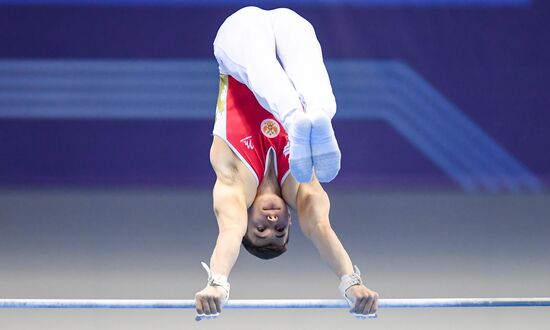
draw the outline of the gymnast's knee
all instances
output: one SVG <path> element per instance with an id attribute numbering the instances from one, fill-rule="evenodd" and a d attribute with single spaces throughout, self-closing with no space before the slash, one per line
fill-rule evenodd
<path id="1" fill-rule="evenodd" d="M 314 116 L 322 114 L 326 116 L 331 119 L 335 116 L 337 107 L 335 98 L 331 95 L 325 95 L 326 99 L 319 103 L 313 104 L 307 106 L 306 111 L 310 116 Z"/>
<path id="2" fill-rule="evenodd" d="M 280 19 L 284 21 L 284 25 L 288 28 L 290 28 L 297 32 L 303 32 L 311 34 L 315 34 L 314 28 L 312 24 L 304 18 L 292 10 L 287 8 L 280 8 L 273 10 Z"/>

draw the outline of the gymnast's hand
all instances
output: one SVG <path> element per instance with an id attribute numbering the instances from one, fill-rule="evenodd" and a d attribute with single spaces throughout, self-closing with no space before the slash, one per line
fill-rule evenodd
<path id="1" fill-rule="evenodd" d="M 229 297 L 230 285 L 227 280 L 227 276 L 216 274 L 214 274 L 206 263 L 201 262 L 201 264 L 207 273 L 208 277 L 207 286 L 195 295 L 195 300 L 197 315 L 195 319 L 197 321 L 204 319 L 215 319 L 221 312 L 222 305 L 226 303 Z"/>
<path id="2" fill-rule="evenodd" d="M 357 266 L 354 266 L 354 272 L 351 274 L 342 275 L 339 289 L 342 295 L 347 301 L 351 308 L 350 311 L 355 317 L 360 319 L 371 318 L 377 318 L 376 312 L 378 307 L 378 300 L 379 296 L 378 293 L 371 290 L 364 286 L 361 277 L 361 273 Z"/>
<path id="3" fill-rule="evenodd" d="M 361 284 L 357 284 L 350 287 L 346 290 L 346 297 L 347 297 L 351 307 L 350 311 L 355 317 L 360 318 L 375 318 L 378 307 L 379 294 L 376 292 L 369 289 L 365 286 Z"/>
<path id="4" fill-rule="evenodd" d="M 221 312 L 222 306 L 226 299 L 227 293 L 223 287 L 219 286 L 207 285 L 204 289 L 195 294 L 196 313 L 197 312 L 196 320 L 199 321 L 203 319 L 212 319 L 217 317 Z"/>

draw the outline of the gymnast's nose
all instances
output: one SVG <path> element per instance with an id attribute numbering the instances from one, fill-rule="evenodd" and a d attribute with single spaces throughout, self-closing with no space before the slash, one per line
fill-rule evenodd
<path id="1" fill-rule="evenodd" d="M 276 221 L 278 220 L 278 216 L 276 215 L 268 215 L 267 218 L 267 220 L 272 221 Z"/>

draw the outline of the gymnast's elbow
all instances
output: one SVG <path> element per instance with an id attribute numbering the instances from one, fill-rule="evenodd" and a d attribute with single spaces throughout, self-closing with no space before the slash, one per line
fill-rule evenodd
<path id="1" fill-rule="evenodd" d="M 238 235 L 244 236 L 247 224 L 247 217 L 245 200 L 244 196 L 235 191 L 232 187 L 228 187 L 222 184 L 220 185 L 216 184 L 213 195 L 213 210 L 218 224 L 219 232 L 222 233 L 238 233 Z"/>
<path id="2" fill-rule="evenodd" d="M 306 226 L 302 226 L 302 230 L 304 234 L 308 239 L 312 241 L 316 241 L 323 240 L 328 237 L 334 235 L 334 232 L 331 226 L 329 221 L 318 221 Z"/>
<path id="3" fill-rule="evenodd" d="M 298 216 L 302 230 L 306 236 L 310 237 L 310 234 L 312 234 L 330 229 L 330 222 L 329 218 L 330 206 L 330 201 L 326 192 L 321 189 L 311 189 L 307 188 L 301 190 L 297 199 L 297 208 Z"/>
<path id="4" fill-rule="evenodd" d="M 308 237 L 321 230 L 326 230 L 330 228 L 329 214 L 330 208 L 330 201 L 328 196 L 324 190 L 320 189 L 300 188 L 297 199 L 297 210 L 300 226 L 305 235 Z"/>
<path id="5" fill-rule="evenodd" d="M 229 239 L 236 240 L 239 244 L 239 246 L 242 239 L 242 238 L 246 233 L 246 226 L 244 226 L 236 224 L 228 224 L 220 226 L 219 225 L 218 239 L 217 239 L 219 243 L 220 240 Z"/>

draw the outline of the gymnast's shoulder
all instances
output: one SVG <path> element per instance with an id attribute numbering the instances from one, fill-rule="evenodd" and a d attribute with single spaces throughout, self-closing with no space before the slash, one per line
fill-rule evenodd
<path id="1" fill-rule="evenodd" d="M 247 167 L 231 149 L 221 138 L 214 136 L 210 151 L 210 162 L 214 170 L 218 180 L 228 185 L 241 185 L 245 188 L 249 188 L 255 192 L 257 187 L 257 183 L 255 178 Z"/>

